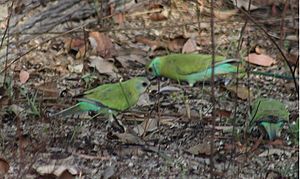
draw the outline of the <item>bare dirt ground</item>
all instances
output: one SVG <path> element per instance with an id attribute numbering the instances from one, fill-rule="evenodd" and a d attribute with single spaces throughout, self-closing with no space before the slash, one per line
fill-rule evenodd
<path id="1" fill-rule="evenodd" d="M 0 24 L 2 39 L 0 55 L 0 83 L 0 117 L 1 121 L 0 146 L 0 175 L 6 178 L 206 178 L 298 178 L 299 147 L 297 138 L 289 132 L 289 125 L 284 126 L 280 138 L 270 142 L 262 131 L 256 130 L 250 133 L 245 130 L 249 120 L 250 106 L 254 99 L 261 97 L 273 98 L 281 101 L 289 111 L 289 124 L 292 125 L 298 118 L 298 94 L 293 81 L 289 80 L 250 74 L 229 76 L 218 78 L 215 83 L 215 92 L 216 104 L 212 103 L 210 82 L 199 82 L 193 87 L 165 78 L 160 81 L 152 80 L 148 92 L 141 97 L 138 105 L 116 116 L 122 124 L 109 124 L 108 119 L 102 115 L 92 119 L 89 114 L 60 117 L 49 117 L 54 113 L 75 104 L 76 100 L 75 96 L 99 85 L 146 75 L 145 66 L 154 57 L 171 53 L 195 52 L 211 54 L 210 3 L 204 0 L 192 1 L 173 0 L 169 1 L 79 1 L 40 1 L 26 0 L 13 3 L 8 1 L 1 5 Z M 299 8 L 298 3 L 279 1 L 257 1 L 251 7 L 251 14 L 255 23 L 228 1 L 215 2 L 214 27 L 216 54 L 233 58 L 240 57 L 250 70 L 279 74 L 291 74 L 281 54 L 269 37 L 274 38 L 288 59 L 298 79 L 298 24 Z M 262 53 L 274 60 L 274 64 L 266 65 L 257 65 L 246 63 L 245 58 L 251 53 Z M 212 109 L 216 112 L 216 130 L 212 130 Z M 214 171 L 210 171 L 210 156 L 213 156 Z M 259 27 L 266 29 L 268 37 Z M 213 140 L 214 150 L 209 149 Z M 236 83 L 240 90 L 236 92 Z"/>

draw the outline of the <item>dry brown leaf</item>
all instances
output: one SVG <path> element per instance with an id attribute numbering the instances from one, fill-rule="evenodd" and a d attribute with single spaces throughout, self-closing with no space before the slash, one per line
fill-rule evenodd
<path id="1" fill-rule="evenodd" d="M 76 59 L 80 59 L 80 58 L 84 57 L 85 53 L 86 55 L 86 50 L 88 45 L 85 41 L 84 39 L 80 38 L 68 38 L 64 40 L 64 47 L 66 52 L 70 52 L 68 51 L 72 50 L 77 52 L 76 57 Z"/>
<path id="2" fill-rule="evenodd" d="M 64 66 L 59 66 L 55 67 L 56 72 L 62 75 L 62 76 L 65 75 L 69 74 L 69 73 L 68 69 Z"/>
<path id="3" fill-rule="evenodd" d="M 3 30 L 7 27 L 8 15 L 8 10 L 9 8 L 7 6 L 3 5 L 1 6 L 0 7 L 0 13 L 1 11 L 0 16 L 0 29 L 4 29 Z"/>
<path id="4" fill-rule="evenodd" d="M 249 3 L 250 0 L 234 0 L 232 1 L 236 7 L 241 8 L 248 9 Z M 258 9 L 260 7 L 255 6 L 252 4 L 250 4 L 250 10 Z"/>
<path id="5" fill-rule="evenodd" d="M 126 68 L 131 66 L 133 62 L 135 62 L 145 65 L 146 63 L 146 59 L 141 56 L 137 55 L 135 55 L 131 54 L 133 55 L 121 56 L 121 55 L 117 57 L 116 56 L 117 61 L 119 61 L 120 62 L 122 66 Z"/>
<path id="6" fill-rule="evenodd" d="M 257 45 L 256 47 L 255 45 L 255 53 L 259 55 L 260 54 L 265 54 L 266 53 L 266 49 L 262 48 L 261 47 Z"/>
<path id="7" fill-rule="evenodd" d="M 207 156 L 211 154 L 211 149 L 209 144 L 207 143 L 202 143 L 198 144 L 189 148 L 187 151 L 188 152 L 194 155 L 207 155 Z"/>
<path id="8" fill-rule="evenodd" d="M 158 92 L 162 93 L 167 92 L 168 93 L 181 91 L 183 90 L 177 87 L 171 86 L 167 86 L 160 88 L 160 91 Z M 157 90 L 157 87 L 156 88 Z"/>
<path id="9" fill-rule="evenodd" d="M 32 139 L 27 135 L 22 135 L 18 138 L 20 146 L 19 147 L 24 149 L 25 148 L 26 148 L 32 144 Z"/>
<path id="10" fill-rule="evenodd" d="M 6 106 L 10 103 L 11 99 L 11 98 L 6 95 L 4 96 L 0 96 L 0 108 L 2 108 L 3 110 L 4 106 Z"/>
<path id="11" fill-rule="evenodd" d="M 74 166 L 61 165 L 53 164 L 49 164 L 51 165 L 38 166 L 36 169 L 37 172 L 41 175 L 49 175 L 59 177 L 61 179 L 69 179 L 70 175 L 74 178 L 73 176 L 78 175 L 79 175 L 80 172 L 78 168 Z M 67 178 L 64 178 L 65 177 Z"/>
<path id="12" fill-rule="evenodd" d="M 214 15 L 217 19 L 224 20 L 225 20 L 237 14 L 238 10 L 239 9 L 232 9 L 234 10 L 220 11 L 216 10 L 214 11 Z"/>
<path id="13" fill-rule="evenodd" d="M 113 16 L 113 18 L 114 22 L 120 25 L 124 24 L 125 20 L 125 16 L 124 13 L 117 13 L 117 14 Z"/>
<path id="14" fill-rule="evenodd" d="M 229 143 L 231 144 L 225 143 L 224 146 L 224 150 L 228 152 L 232 152 L 234 149 L 240 152 L 240 153 L 244 153 L 248 151 L 249 151 L 249 147 L 245 146 L 247 145 L 242 145 L 242 144 L 238 142 L 236 143 Z M 242 159 L 244 158 L 240 158 L 240 160 Z"/>
<path id="15" fill-rule="evenodd" d="M 140 136 L 141 136 L 146 132 L 150 132 L 155 131 L 158 127 L 158 122 L 157 118 L 150 118 L 145 120 L 140 124 L 133 128 L 134 131 Z"/>
<path id="16" fill-rule="evenodd" d="M 161 41 L 157 40 L 152 40 L 146 37 L 142 36 L 136 36 L 135 40 L 140 43 L 142 43 L 147 45 L 153 50 L 154 50 L 161 47 L 165 47 L 165 46 Z"/>
<path id="17" fill-rule="evenodd" d="M 71 49 L 72 50 L 78 51 L 81 47 L 85 46 L 85 42 L 84 39 L 78 38 L 68 38 L 64 40 L 64 47 L 68 53 Z"/>
<path id="18" fill-rule="evenodd" d="M 14 114 L 19 115 L 23 115 L 25 110 L 25 109 L 15 104 L 12 104 L 12 106 L 11 104 L 9 108 Z"/>
<path id="19" fill-rule="evenodd" d="M 163 5 L 160 3 L 151 3 L 150 5 L 149 3 L 149 8 L 148 9 L 152 10 L 157 9 L 162 10 L 163 9 Z"/>
<path id="20" fill-rule="evenodd" d="M 159 21 L 166 20 L 168 15 L 168 12 L 164 10 L 164 9 L 163 5 L 159 4 L 151 4 L 149 8 L 149 9 L 153 11 L 154 10 L 156 11 L 151 13 L 150 12 L 149 18 L 150 20 L 155 21 Z"/>
<path id="21" fill-rule="evenodd" d="M 286 37 L 286 41 L 287 40 L 298 42 L 299 40 L 299 36 L 298 35 L 290 34 L 292 35 L 287 35 Z"/>
<path id="22" fill-rule="evenodd" d="M 282 139 L 276 139 L 273 141 L 269 141 L 268 143 L 273 146 L 283 146 L 285 143 L 286 142 Z"/>
<path id="23" fill-rule="evenodd" d="M 83 66 L 84 67 L 82 63 L 81 64 L 73 65 L 68 65 L 68 70 L 72 73 L 78 73 L 78 74 L 82 73 L 83 70 Z"/>
<path id="24" fill-rule="evenodd" d="M 177 10 L 182 11 L 178 13 L 182 14 L 182 12 L 186 13 L 190 13 L 191 9 L 188 4 L 189 3 L 187 3 L 183 1 L 172 1 L 173 6 L 172 4 L 172 6 L 176 8 Z M 200 7 L 198 8 L 200 8 L 200 12 L 202 12 L 202 1 L 204 0 L 198 0 L 198 3 Z M 172 13 L 173 15 L 173 12 Z"/>
<path id="25" fill-rule="evenodd" d="M 182 47 L 183 47 L 187 40 L 187 39 L 181 36 L 180 36 L 178 37 L 177 37 L 167 42 L 167 46 L 169 50 L 173 52 L 177 52 L 181 51 Z"/>
<path id="26" fill-rule="evenodd" d="M 9 12 L 8 10 L 10 9 L 6 6 L 4 5 L 0 7 L 0 13 L 1 11 L 0 16 L 0 21 L 2 21 L 6 19 L 7 19 L 7 18 L 9 15 L 8 11 Z"/>
<path id="27" fill-rule="evenodd" d="M 106 58 L 112 57 L 114 54 L 115 49 L 114 48 L 111 40 L 108 36 L 103 33 L 99 32 L 90 32 L 89 35 L 89 40 L 93 48 L 98 52 L 101 57 Z"/>
<path id="28" fill-rule="evenodd" d="M 75 179 L 75 176 L 72 175 L 68 169 L 65 169 L 60 175 L 58 178 L 59 179 Z"/>
<path id="29" fill-rule="evenodd" d="M 167 19 L 168 18 L 164 15 L 166 14 L 160 13 L 154 13 L 149 16 L 150 20 L 155 21 L 162 21 Z"/>
<path id="30" fill-rule="evenodd" d="M 284 87 L 287 91 L 288 93 L 292 93 L 294 91 L 295 87 L 295 85 L 293 81 L 286 81 L 288 82 L 284 83 Z M 296 74 L 295 74 L 296 76 L 299 72 Z"/>
<path id="31" fill-rule="evenodd" d="M 79 50 L 76 55 L 76 59 L 80 59 L 84 57 L 85 57 L 86 53 L 86 46 L 82 46 Z"/>
<path id="32" fill-rule="evenodd" d="M 123 56 L 131 56 L 131 55 L 139 57 L 140 60 L 132 60 L 135 61 L 143 61 L 147 62 L 147 60 L 143 57 L 147 56 L 148 53 L 147 53 L 149 49 L 148 47 L 143 47 L 145 48 L 140 49 L 142 48 L 126 48 L 118 49 L 117 54 L 119 55 L 116 57 Z"/>
<path id="33" fill-rule="evenodd" d="M 143 144 L 145 143 L 141 138 L 136 135 L 129 133 L 116 133 L 112 134 L 114 135 L 120 139 L 120 141 L 126 144 Z"/>
<path id="34" fill-rule="evenodd" d="M 236 85 L 231 85 L 229 86 L 225 86 L 226 89 L 231 92 L 235 94 L 236 96 L 237 94 L 237 97 L 243 100 L 245 100 L 249 97 L 248 96 L 250 92 L 250 98 L 253 98 L 253 94 L 251 90 L 249 92 L 249 89 L 243 86 L 238 86 L 237 92 L 236 89 Z"/>
<path id="35" fill-rule="evenodd" d="M 115 8 L 116 10 L 116 4 L 114 3 L 109 3 L 108 6 L 109 6 L 109 10 L 111 15 L 116 13 L 115 10 L 116 12 Z"/>
<path id="36" fill-rule="evenodd" d="M 7 173 L 10 167 L 9 164 L 5 159 L 1 158 L 0 159 L 0 174 L 4 175 L 5 174 Z"/>
<path id="37" fill-rule="evenodd" d="M 5 28 L 6 30 L 7 26 L 8 19 L 3 20 L 5 21 L 0 21 L 0 29 L 4 30 Z"/>
<path id="38" fill-rule="evenodd" d="M 222 133 L 228 133 L 232 132 L 233 128 L 233 126 L 215 126 L 215 129 L 218 130 L 222 131 Z"/>
<path id="39" fill-rule="evenodd" d="M 197 43 L 195 39 L 196 38 L 189 38 L 184 45 L 182 49 L 182 53 L 188 53 L 195 52 L 197 49 Z"/>
<path id="40" fill-rule="evenodd" d="M 90 63 L 89 66 L 94 67 L 95 67 L 100 74 L 106 74 L 111 76 L 115 76 L 118 71 L 118 70 L 113 63 L 98 56 L 91 56 L 89 59 Z"/>
<path id="41" fill-rule="evenodd" d="M 175 38 L 167 41 L 155 40 L 148 39 L 147 37 L 139 36 L 137 36 L 135 40 L 138 42 L 145 44 L 151 47 L 152 51 L 153 50 L 160 48 L 166 48 L 173 52 L 180 52 L 184 44 L 186 43 L 187 39 L 181 36 Z"/>
<path id="42" fill-rule="evenodd" d="M 153 104 L 154 103 L 150 101 L 149 94 L 146 93 L 142 94 L 139 98 L 139 99 L 137 103 L 138 106 L 149 106 Z"/>
<path id="43" fill-rule="evenodd" d="M 280 155 L 284 154 L 288 157 L 291 157 L 292 155 L 293 154 L 289 151 L 281 149 L 273 148 L 269 148 L 271 149 L 268 149 L 258 155 L 260 157 L 265 157 L 270 156 L 276 154 L 279 156 L 282 156 Z"/>
<path id="44" fill-rule="evenodd" d="M 299 54 L 298 47 L 297 49 L 289 52 L 284 51 L 284 54 L 287 58 L 288 62 L 292 65 L 297 65 Z M 276 57 L 276 59 L 281 60 L 279 61 L 284 61 L 284 59 L 281 54 L 278 54 Z"/>
<path id="45" fill-rule="evenodd" d="M 225 20 L 231 17 L 236 14 L 237 14 L 238 10 L 239 9 L 232 9 L 234 10 L 220 11 L 216 10 L 214 11 L 214 15 L 217 19 L 224 20 Z M 210 8 L 203 7 L 202 12 L 207 15 L 210 16 Z"/>
<path id="46" fill-rule="evenodd" d="M 114 0 L 110 0 L 108 3 L 109 8 L 110 6 L 110 11 L 111 15 L 112 15 L 119 12 L 127 12 L 131 14 L 131 13 L 136 11 L 140 4 L 140 2 L 128 0 L 126 1 Z"/>
<path id="47" fill-rule="evenodd" d="M 19 74 L 19 78 L 21 83 L 23 84 L 27 82 L 29 78 L 29 76 L 30 76 L 28 72 L 24 70 L 21 70 Z"/>
<path id="48" fill-rule="evenodd" d="M 224 109 L 217 109 L 217 114 L 221 117 L 230 117 L 232 112 Z"/>
<path id="49" fill-rule="evenodd" d="M 252 53 L 248 55 L 249 56 L 245 58 L 245 62 L 246 61 L 250 63 L 258 65 L 268 67 L 266 66 L 271 66 L 271 65 L 276 63 L 276 61 L 274 59 L 267 55 L 263 54 L 260 54 Z"/>
<path id="50" fill-rule="evenodd" d="M 57 87 L 57 83 L 54 81 L 50 81 L 52 82 L 46 82 L 42 84 L 37 87 L 37 90 L 43 93 L 43 96 L 54 97 L 59 97 L 59 91 Z"/>

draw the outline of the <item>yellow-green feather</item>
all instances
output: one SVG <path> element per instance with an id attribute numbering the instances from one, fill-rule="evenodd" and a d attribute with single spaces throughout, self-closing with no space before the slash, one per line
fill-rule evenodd
<path id="1" fill-rule="evenodd" d="M 176 72 L 180 75 L 188 75 L 190 74 L 199 72 L 211 67 L 211 55 L 201 54 L 172 54 L 164 56 L 158 58 L 161 60 L 161 64 L 160 69 L 162 74 L 167 74 L 171 76 L 173 76 Z M 216 63 L 225 60 L 225 57 L 220 56 L 216 56 Z"/>
<path id="2" fill-rule="evenodd" d="M 251 120 L 249 124 L 249 127 L 248 132 L 252 132 L 250 131 L 255 127 L 253 126 L 259 125 L 263 127 L 267 133 L 269 137 L 270 141 L 280 136 L 280 133 L 283 128 L 284 124 L 285 123 L 289 121 L 289 112 L 286 108 L 284 104 L 278 100 L 270 98 L 257 98 L 253 103 L 251 107 L 252 107 L 250 118 Z"/>
<path id="3" fill-rule="evenodd" d="M 142 77 L 137 77 L 123 82 L 111 84 L 105 84 L 84 93 L 84 98 L 85 98 L 96 101 L 109 108 L 112 109 L 116 110 L 121 111 L 125 110 L 136 104 L 138 100 L 140 95 L 145 91 L 145 87 L 141 86 L 143 82 L 149 83 L 149 82 L 146 78 Z"/>
<path id="4" fill-rule="evenodd" d="M 91 90 L 85 92 L 83 98 L 78 100 L 81 101 L 73 106 L 57 113 L 52 116 L 60 115 L 64 116 L 72 114 L 80 113 L 90 111 L 94 111 L 100 113 L 114 113 L 118 111 L 123 111 L 133 106 L 137 103 L 140 96 L 145 91 L 147 87 L 150 83 L 148 79 L 144 77 L 138 77 L 125 81 L 112 84 L 105 84 Z"/>
<path id="5" fill-rule="evenodd" d="M 209 79 L 211 76 L 211 66 L 212 60 L 211 55 L 201 54 L 172 54 L 164 56 L 154 58 L 147 68 L 151 68 L 152 72 L 155 76 L 162 76 L 181 81 L 187 81 L 191 86 L 197 81 L 201 81 Z M 222 56 L 216 56 L 215 61 L 216 59 L 215 68 L 215 73 L 216 75 L 232 73 L 233 72 L 237 72 L 237 67 L 228 63 L 234 60 L 226 60 L 226 58 Z"/>

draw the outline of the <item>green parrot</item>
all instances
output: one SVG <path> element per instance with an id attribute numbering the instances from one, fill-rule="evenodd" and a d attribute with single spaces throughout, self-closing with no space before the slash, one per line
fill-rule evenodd
<path id="1" fill-rule="evenodd" d="M 57 115 L 65 116 L 78 113 L 93 111 L 99 114 L 114 114 L 120 111 L 123 111 L 128 109 L 136 104 L 141 94 L 145 92 L 150 83 L 148 79 L 144 77 L 136 77 L 129 80 L 123 82 L 119 82 L 111 84 L 105 84 L 95 88 L 87 91 L 83 93 L 83 98 L 79 99 L 77 104 L 69 108 L 63 110 L 53 115 L 54 116 L 59 116 Z"/>
<path id="2" fill-rule="evenodd" d="M 211 55 L 203 54 L 171 54 L 154 58 L 146 67 L 146 71 L 155 77 L 161 76 L 170 78 L 174 80 L 180 81 L 184 81 L 188 82 L 191 87 L 198 81 L 204 81 L 210 79 L 212 71 L 211 64 L 212 60 Z M 235 59 L 227 59 L 222 56 L 215 56 L 215 75 L 223 75 L 231 73 L 237 73 L 238 69 L 236 63 L 239 62 Z M 288 76 L 281 75 L 262 72 L 251 72 L 251 73 L 259 75 L 277 77 L 275 78 L 292 79 L 292 77 Z M 244 68 L 240 66 L 239 71 L 241 74 L 245 72 Z"/>
<path id="3" fill-rule="evenodd" d="M 198 81 L 203 81 L 209 79 L 211 75 L 212 70 L 211 65 L 212 60 L 211 55 L 201 54 L 169 54 L 171 55 L 162 56 L 154 58 L 151 62 L 147 65 L 146 70 L 154 76 L 156 77 L 161 76 L 167 77 L 175 80 L 184 81 L 188 82 L 191 87 Z M 219 75 L 231 73 L 237 73 L 237 66 L 230 63 L 237 61 L 233 59 L 225 59 L 225 57 L 219 56 L 215 56 L 215 75 Z"/>
<path id="4" fill-rule="evenodd" d="M 279 137 L 282 129 L 285 123 L 288 122 L 289 118 L 289 113 L 284 104 L 279 101 L 274 99 L 263 98 L 259 98 L 257 99 L 256 99 L 251 107 L 252 108 L 250 118 L 251 120 L 249 125 L 250 127 L 250 132 L 256 125 L 260 126 L 265 129 L 266 134 L 267 133 L 270 140 L 274 140 L 275 138 Z"/>

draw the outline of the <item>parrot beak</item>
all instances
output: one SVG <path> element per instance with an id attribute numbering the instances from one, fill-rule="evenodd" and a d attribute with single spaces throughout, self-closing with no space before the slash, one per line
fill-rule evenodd
<path id="1" fill-rule="evenodd" d="M 146 70 L 145 71 L 147 78 L 151 80 L 151 81 L 157 77 L 158 76 L 154 74 L 157 74 L 152 70 L 156 70 L 152 67 L 150 67 L 150 61 L 146 66 Z"/>

